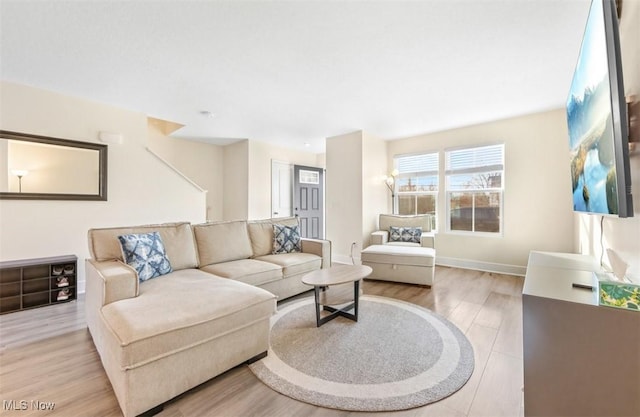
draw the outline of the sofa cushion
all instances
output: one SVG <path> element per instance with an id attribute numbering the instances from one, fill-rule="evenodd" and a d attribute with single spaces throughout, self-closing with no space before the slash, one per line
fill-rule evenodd
<path id="1" fill-rule="evenodd" d="M 273 223 L 269 220 L 260 220 L 256 221 L 248 221 L 248 230 L 251 242 L 253 254 L 253 257 L 261 256 L 272 253 L 273 239 Z"/>
<path id="2" fill-rule="evenodd" d="M 278 218 L 262 220 L 248 221 L 248 229 L 253 251 L 253 257 L 268 255 L 272 253 L 273 249 L 274 232 L 273 231 L 273 224 L 278 224 L 290 226 L 298 225 L 298 219 L 295 217 L 289 217 L 285 218 Z"/>
<path id="3" fill-rule="evenodd" d="M 135 269 L 139 280 L 143 281 L 167 274 L 173 271 L 161 238 L 158 232 L 151 232 L 140 234 L 131 234 L 118 236 L 121 245 L 123 257 L 126 263 Z"/>
<path id="4" fill-rule="evenodd" d="M 247 223 L 244 221 L 226 221 L 224 222 L 217 222 L 194 225 L 193 227 L 199 258 L 199 265 L 200 267 L 212 264 L 248 258 L 253 254 L 247 228 Z"/>
<path id="5" fill-rule="evenodd" d="M 265 255 L 255 259 L 275 264 L 281 266 L 283 275 L 286 278 L 290 276 L 313 271 L 321 268 L 322 264 L 322 258 L 316 255 L 308 253 L 291 253 L 287 254 Z"/>
<path id="6" fill-rule="evenodd" d="M 238 260 L 208 265 L 201 268 L 202 270 L 216 275 L 222 277 L 241 281 L 249 284 L 258 286 L 271 281 L 283 279 L 282 268 L 276 264 L 253 259 Z"/>
<path id="7" fill-rule="evenodd" d="M 362 262 L 366 262 L 401 265 L 424 266 L 433 266 L 436 254 L 435 249 L 418 246 L 399 246 L 387 244 L 385 245 L 373 245 L 368 247 L 361 252 L 361 258 Z"/>
<path id="8" fill-rule="evenodd" d="M 278 224 L 273 225 L 274 234 L 273 249 L 272 254 L 292 253 L 297 252 L 301 252 L 301 238 L 298 225 L 290 226 Z"/>
<path id="9" fill-rule="evenodd" d="M 97 261 L 119 260 L 124 262 L 120 243 L 117 237 L 121 235 L 145 233 L 156 231 L 160 234 L 173 270 L 179 270 L 189 268 L 196 268 L 198 264 L 196 250 L 191 225 L 187 222 L 170 223 L 129 227 L 91 229 L 88 232 L 89 249 L 92 258 Z"/>
<path id="10" fill-rule="evenodd" d="M 120 344 L 122 348 L 112 352 L 122 369 L 129 369 L 138 367 L 204 343 L 238 329 L 249 325 L 272 315 L 276 308 L 275 296 L 267 291 L 244 283 L 219 277 L 194 269 L 175 271 L 175 272 L 140 284 L 140 293 L 138 297 L 116 301 L 103 307 L 102 312 L 105 322 Z"/>

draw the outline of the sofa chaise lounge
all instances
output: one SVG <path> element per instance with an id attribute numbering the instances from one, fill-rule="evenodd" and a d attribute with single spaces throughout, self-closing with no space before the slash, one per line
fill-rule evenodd
<path id="1" fill-rule="evenodd" d="M 301 281 L 301 276 L 311 271 L 330 266 L 330 245 L 328 241 L 301 239 L 302 252 L 272 254 L 273 228 L 274 223 L 292 225 L 297 224 L 297 218 L 255 221 L 235 221 L 200 224 L 178 223 L 89 230 L 88 237 L 91 259 L 86 260 L 86 319 L 95 345 L 124 415 L 130 417 L 149 411 L 180 394 L 238 365 L 266 354 L 269 344 L 269 319 L 276 309 L 276 301 L 309 290 Z M 143 282 L 139 281 L 136 270 L 124 263 L 118 235 L 157 232 L 161 238 L 173 272 Z"/>

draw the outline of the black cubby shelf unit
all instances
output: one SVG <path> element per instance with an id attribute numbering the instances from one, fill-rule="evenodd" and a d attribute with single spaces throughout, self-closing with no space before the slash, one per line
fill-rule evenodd
<path id="1" fill-rule="evenodd" d="M 73 255 L 0 262 L 0 314 L 2 314 L 54 304 L 70 301 L 76 299 L 77 267 L 77 257 Z"/>

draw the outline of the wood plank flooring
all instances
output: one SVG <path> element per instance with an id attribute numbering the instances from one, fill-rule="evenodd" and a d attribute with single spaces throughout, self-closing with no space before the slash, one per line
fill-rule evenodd
<path id="1" fill-rule="evenodd" d="M 437 267 L 435 285 L 431 289 L 404 284 L 370 281 L 364 283 L 364 294 L 378 295 L 407 301 L 430 309 L 448 318 L 466 334 L 475 349 L 475 369 L 468 383 L 452 396 L 430 405 L 405 411 L 382 413 L 364 413 L 325 409 L 291 399 L 272 390 L 258 380 L 245 365 L 239 366 L 181 395 L 167 404 L 158 417 L 225 416 L 357 417 L 364 416 L 386 417 L 499 416 L 523 416 L 522 306 L 521 297 L 523 278 L 461 269 Z M 84 322 L 84 302 L 82 298 L 74 302 L 0 316 L 0 416 L 122 416 L 117 402 Z M 53 410 L 40 410 L 33 401 L 56 404 Z"/>

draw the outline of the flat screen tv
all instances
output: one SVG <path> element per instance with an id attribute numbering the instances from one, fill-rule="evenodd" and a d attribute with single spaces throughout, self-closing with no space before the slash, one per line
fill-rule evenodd
<path id="1" fill-rule="evenodd" d="M 566 106 L 570 146 L 570 155 L 573 192 L 573 206 L 575 211 L 623 217 L 633 217 L 628 141 L 628 129 L 617 18 L 614 0 L 592 0 L 579 55 Z"/>

